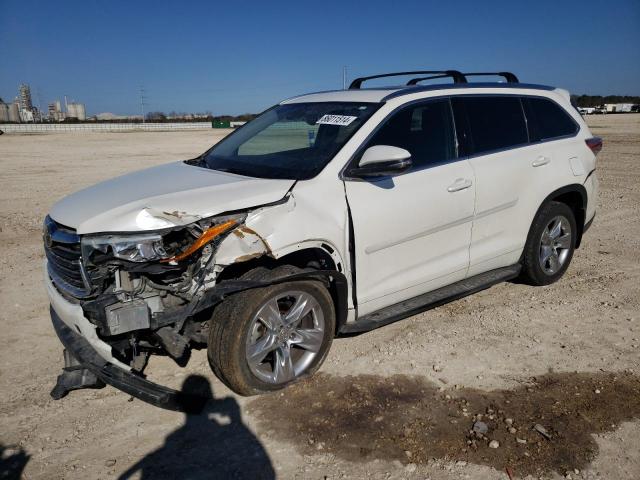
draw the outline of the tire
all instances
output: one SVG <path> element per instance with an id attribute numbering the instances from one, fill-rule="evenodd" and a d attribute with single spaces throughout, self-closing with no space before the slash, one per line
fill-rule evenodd
<path id="1" fill-rule="evenodd" d="M 212 370 L 218 378 L 236 393 L 248 396 L 278 390 L 314 373 L 324 361 L 332 343 L 335 330 L 335 314 L 333 300 L 328 290 L 321 282 L 305 280 L 279 283 L 268 287 L 248 290 L 227 298 L 214 309 L 210 322 L 210 332 L 208 346 L 208 359 Z M 302 272 L 298 268 L 291 266 L 282 266 L 272 270 L 261 268 L 252 270 L 240 278 L 265 281 Z"/>
<path id="2" fill-rule="evenodd" d="M 578 231 L 574 213 L 570 207 L 563 203 L 552 201 L 544 205 L 540 210 L 534 220 L 524 250 L 521 276 L 525 282 L 537 286 L 549 285 L 560 279 L 567 269 L 571 261 L 575 248 Z"/>

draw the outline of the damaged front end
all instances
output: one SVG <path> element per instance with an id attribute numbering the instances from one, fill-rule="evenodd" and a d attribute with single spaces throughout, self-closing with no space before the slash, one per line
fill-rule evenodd
<path id="1" fill-rule="evenodd" d="M 228 281 L 218 285 L 216 280 L 226 263 L 214 260 L 220 246 L 228 238 L 227 251 L 234 252 L 236 263 L 271 253 L 266 241 L 245 224 L 247 212 L 195 220 L 176 212 L 156 216 L 147 211 L 145 221 L 157 221 L 160 225 L 175 224 L 153 232 L 91 235 L 80 235 L 48 217 L 45 221 L 44 238 L 47 263 L 45 280 L 49 288 L 54 326 L 65 348 L 65 368 L 52 394 L 53 398 L 62 398 L 68 391 L 80 388 L 99 388 L 107 382 L 144 400 L 166 408 L 185 409 L 176 404 L 176 392 L 158 386 L 162 395 L 150 397 L 142 393 L 150 386 L 134 381 L 144 379 L 144 369 L 151 354 L 168 355 L 183 367 L 187 362 L 192 348 L 206 345 L 208 337 L 208 316 L 205 311 L 232 293 L 261 286 L 255 282 Z M 114 367 L 118 376 L 125 374 L 133 378 L 136 388 L 113 382 Z M 104 366 L 108 364 L 112 375 L 105 375 Z"/>

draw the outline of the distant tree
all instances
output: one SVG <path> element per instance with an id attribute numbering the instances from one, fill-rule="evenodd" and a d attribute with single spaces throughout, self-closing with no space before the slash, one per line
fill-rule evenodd
<path id="1" fill-rule="evenodd" d="M 146 115 L 146 119 L 147 121 L 156 122 L 165 122 L 167 119 L 166 115 L 162 112 L 150 112 Z"/>
<path id="2" fill-rule="evenodd" d="M 593 95 L 573 95 L 572 98 L 573 103 L 579 107 L 599 107 L 606 103 L 625 103 L 640 104 L 640 96 L 634 96 L 612 95 L 607 96 Z"/>

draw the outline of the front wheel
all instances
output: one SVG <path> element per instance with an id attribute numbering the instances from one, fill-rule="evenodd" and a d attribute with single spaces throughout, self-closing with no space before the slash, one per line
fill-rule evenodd
<path id="1" fill-rule="evenodd" d="M 268 287 L 249 290 L 235 295 L 225 300 L 215 308 L 211 321 L 208 356 L 212 370 L 224 383 L 238 394 L 251 395 L 280 389 L 316 371 L 325 359 L 331 345 L 335 328 L 335 314 L 332 299 L 324 285 L 316 281 L 295 281 L 281 283 Z M 301 272 L 294 267 L 286 266 L 271 271 L 264 269 L 253 271 L 243 277 L 255 280 L 267 280 Z"/>
<path id="2" fill-rule="evenodd" d="M 558 280 L 565 272 L 568 267 L 574 252 L 577 235 L 577 226 L 574 214 L 570 207 L 563 203 L 557 202 L 550 202 L 544 205 L 534 220 L 524 251 L 522 277 L 529 283 L 533 285 L 548 285 Z"/>

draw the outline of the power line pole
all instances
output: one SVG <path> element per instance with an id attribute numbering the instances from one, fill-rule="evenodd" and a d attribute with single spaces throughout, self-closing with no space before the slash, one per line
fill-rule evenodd
<path id="1" fill-rule="evenodd" d="M 343 66 L 343 90 L 346 90 L 347 88 L 347 66 Z"/>
<path id="2" fill-rule="evenodd" d="M 145 99 L 144 90 L 143 86 L 140 86 L 140 103 L 142 118 L 142 123 L 145 123 L 145 112 L 144 108 L 145 104 Z"/>
<path id="3" fill-rule="evenodd" d="M 37 86 L 36 88 L 37 95 L 38 101 L 38 108 L 40 119 L 40 123 L 43 123 L 43 115 L 41 105 L 41 95 L 40 90 Z"/>

